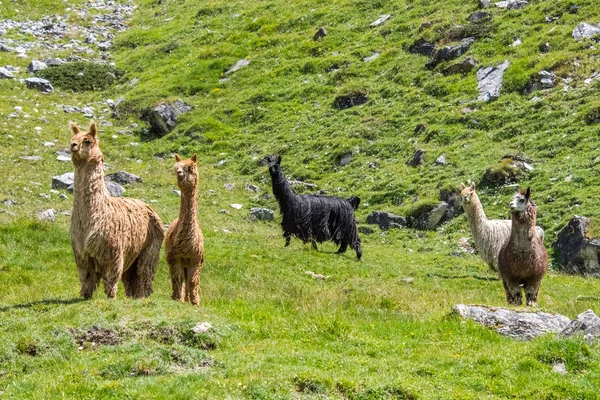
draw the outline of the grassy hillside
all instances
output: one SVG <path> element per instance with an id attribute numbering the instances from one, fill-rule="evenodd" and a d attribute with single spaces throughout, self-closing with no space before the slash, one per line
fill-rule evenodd
<path id="1" fill-rule="evenodd" d="M 100 91 L 70 90 L 66 75 L 52 75 L 64 84 L 48 95 L 27 89 L 20 80 L 0 80 L 0 398 L 62 398 L 434 399 L 469 398 L 595 399 L 600 389 L 599 343 L 548 336 L 528 342 L 516 341 L 450 315 L 452 305 L 459 303 L 505 306 L 502 285 L 476 255 L 458 253 L 457 239 L 470 235 L 463 215 L 432 231 L 394 230 L 362 236 L 364 260 L 356 263 L 352 253 L 336 256 L 334 244 L 322 244 L 318 253 L 296 240 L 286 249 L 278 222 L 251 222 L 247 217 L 250 206 L 278 207 L 262 194 L 271 193 L 268 171 L 256 161 L 268 153 L 280 154 L 287 177 L 313 183 L 330 194 L 359 195 L 363 201 L 356 215 L 362 224 L 370 211 L 382 209 L 404 215 L 422 204 L 437 201 L 438 191 L 471 180 L 479 183 L 486 169 L 511 152 L 530 156 L 534 169 L 523 177 L 520 185 L 531 185 L 538 208 L 538 221 L 546 230 L 547 248 L 573 214 L 600 218 L 596 202 L 599 192 L 598 82 L 584 83 L 598 68 L 598 44 L 591 40 L 575 41 L 570 34 L 579 22 L 599 23 L 600 6 L 590 0 L 575 3 L 564 1 L 533 1 L 523 10 L 486 9 L 492 15 L 467 53 L 485 67 L 510 60 L 500 99 L 487 103 L 477 101 L 476 68 L 465 76 L 441 74 L 451 61 L 426 70 L 427 57 L 407 51 L 419 39 L 435 41 L 438 47 L 458 42 L 457 32 L 472 29 L 467 17 L 479 9 L 479 1 L 252 1 L 218 2 L 214 1 L 138 0 L 128 30 L 116 34 L 107 62 L 115 62 L 117 83 Z M 206 239 L 206 262 L 201 277 L 201 307 L 172 302 L 167 266 L 162 255 L 151 299 L 126 300 L 121 286 L 117 301 L 108 301 L 100 289 L 91 301 L 82 301 L 68 235 L 72 194 L 51 192 L 51 177 L 74 170 L 71 163 L 56 161 L 56 151 L 69 145 L 68 119 L 85 125 L 89 119 L 80 113 L 65 114 L 63 105 L 93 107 L 109 172 L 124 170 L 140 175 L 144 182 L 127 186 L 125 195 L 147 200 L 167 224 L 177 216 L 179 205 L 172 168 L 174 151 L 186 157 L 196 152 L 200 160 L 199 217 Z M 84 29 L 104 24 L 94 18 L 107 12 L 80 1 L 3 1 L 0 20 L 39 20 L 42 16 L 61 15 L 70 30 L 49 42 L 57 45 L 85 39 Z M 591 307 L 598 315 L 598 279 L 567 276 L 552 270 L 541 285 L 540 309 L 573 317 Z M 152 137 L 141 117 L 156 104 L 178 98 L 194 106 L 193 111 L 181 117 L 175 130 L 163 138 Z M 30 58 L 68 57 L 73 50 L 39 45 L 20 58 L 16 52 L 0 52 L 0 66 L 19 66 L 16 78 L 26 78 Z M 506 217 L 512 187 L 488 187 L 479 192 L 489 217 Z M 531 78 L 544 69 L 562 78 L 553 89 L 522 94 Z M 335 97 L 355 91 L 368 93 L 367 103 L 341 111 L 334 106 Z M 0 40 L 37 41 L 31 34 L 9 29 Z M 416 149 L 425 149 L 425 164 L 416 168 L 405 165 Z M 37 222 L 34 214 L 50 207 L 58 212 L 55 222 Z M 215 329 L 206 335 L 190 335 L 190 327 L 208 320 Z M 226 71 L 243 58 L 251 64 L 228 75 Z M 105 101 L 124 97 L 115 115 Z M 381 27 L 368 26 L 384 13 L 392 15 Z M 558 361 L 566 364 L 565 376 L 551 370 Z M 322 26 L 329 34 L 316 42 L 312 36 Z M 433 161 L 444 153 L 449 163 L 438 167 Z M 341 167 L 340 156 L 352 153 L 351 163 Z M 325 280 L 312 279 L 307 270 L 331 277 Z M 257 194 L 243 188 L 248 183 L 262 187 Z M 102 55 L 91 45 L 88 57 L 96 59 Z M 231 203 L 243 204 L 241 211 L 230 208 Z M 520 37 L 521 46 L 509 46 Z"/>

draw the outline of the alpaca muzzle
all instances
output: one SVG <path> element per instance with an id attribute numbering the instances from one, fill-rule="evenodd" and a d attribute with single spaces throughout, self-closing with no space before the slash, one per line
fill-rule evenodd
<path id="1" fill-rule="evenodd" d="M 71 152 L 77 152 L 79 151 L 79 147 L 77 143 L 72 143 L 71 146 Z"/>

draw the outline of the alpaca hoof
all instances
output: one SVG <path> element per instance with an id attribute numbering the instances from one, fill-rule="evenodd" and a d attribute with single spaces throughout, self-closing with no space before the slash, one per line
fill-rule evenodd
<path id="1" fill-rule="evenodd" d="M 528 303 L 527 301 L 527 306 L 535 307 L 536 308 L 538 307 L 537 302 L 533 301 L 529 301 Z"/>

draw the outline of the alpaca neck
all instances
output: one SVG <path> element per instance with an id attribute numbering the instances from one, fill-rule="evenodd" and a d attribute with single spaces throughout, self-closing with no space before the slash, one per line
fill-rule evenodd
<path id="1" fill-rule="evenodd" d="M 281 170 L 277 173 L 272 175 L 272 181 L 273 193 L 279 204 L 282 211 L 285 205 L 290 204 L 290 200 L 296 195 L 294 191 L 291 188 L 285 176 Z"/>
<path id="2" fill-rule="evenodd" d="M 181 197 L 179 219 L 179 223 L 183 231 L 190 232 L 195 231 L 198 226 L 197 219 L 197 195 L 196 186 L 194 186 L 181 188 Z"/>
<path id="3" fill-rule="evenodd" d="M 529 243 L 537 236 L 536 229 L 536 209 L 533 207 L 528 207 L 522 212 L 512 212 L 512 220 L 511 239 L 514 245 L 518 246 L 522 244 L 528 248 L 530 247 Z"/>
<path id="4" fill-rule="evenodd" d="M 109 196 L 105 186 L 103 164 L 103 160 L 95 160 L 76 165 L 74 175 L 74 210 L 87 210 L 88 216 L 99 215 L 103 214 L 106 206 L 106 202 Z"/>
<path id="5" fill-rule="evenodd" d="M 464 203 L 464 207 L 465 213 L 471 229 L 473 233 L 488 220 L 485 214 L 482 206 L 476 194 L 473 194 L 472 201 L 469 203 Z"/>

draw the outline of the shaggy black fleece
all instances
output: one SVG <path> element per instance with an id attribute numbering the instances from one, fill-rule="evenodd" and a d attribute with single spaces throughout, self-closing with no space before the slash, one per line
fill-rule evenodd
<path id="1" fill-rule="evenodd" d="M 300 239 L 305 243 L 310 241 L 316 250 L 316 244 L 331 240 L 339 246 L 338 253 L 344 253 L 349 245 L 356 253 L 358 260 L 362 258 L 361 242 L 357 232 L 356 221 L 354 215 L 354 211 L 360 203 L 360 199 L 355 196 L 345 199 L 337 197 L 312 195 L 298 195 L 291 188 L 280 166 L 281 157 L 269 155 L 262 160 L 269 166 L 269 170 L 272 180 L 273 193 L 278 202 L 283 217 L 282 221 L 283 235 L 286 241 L 284 246 L 288 246 L 292 235 Z"/>

